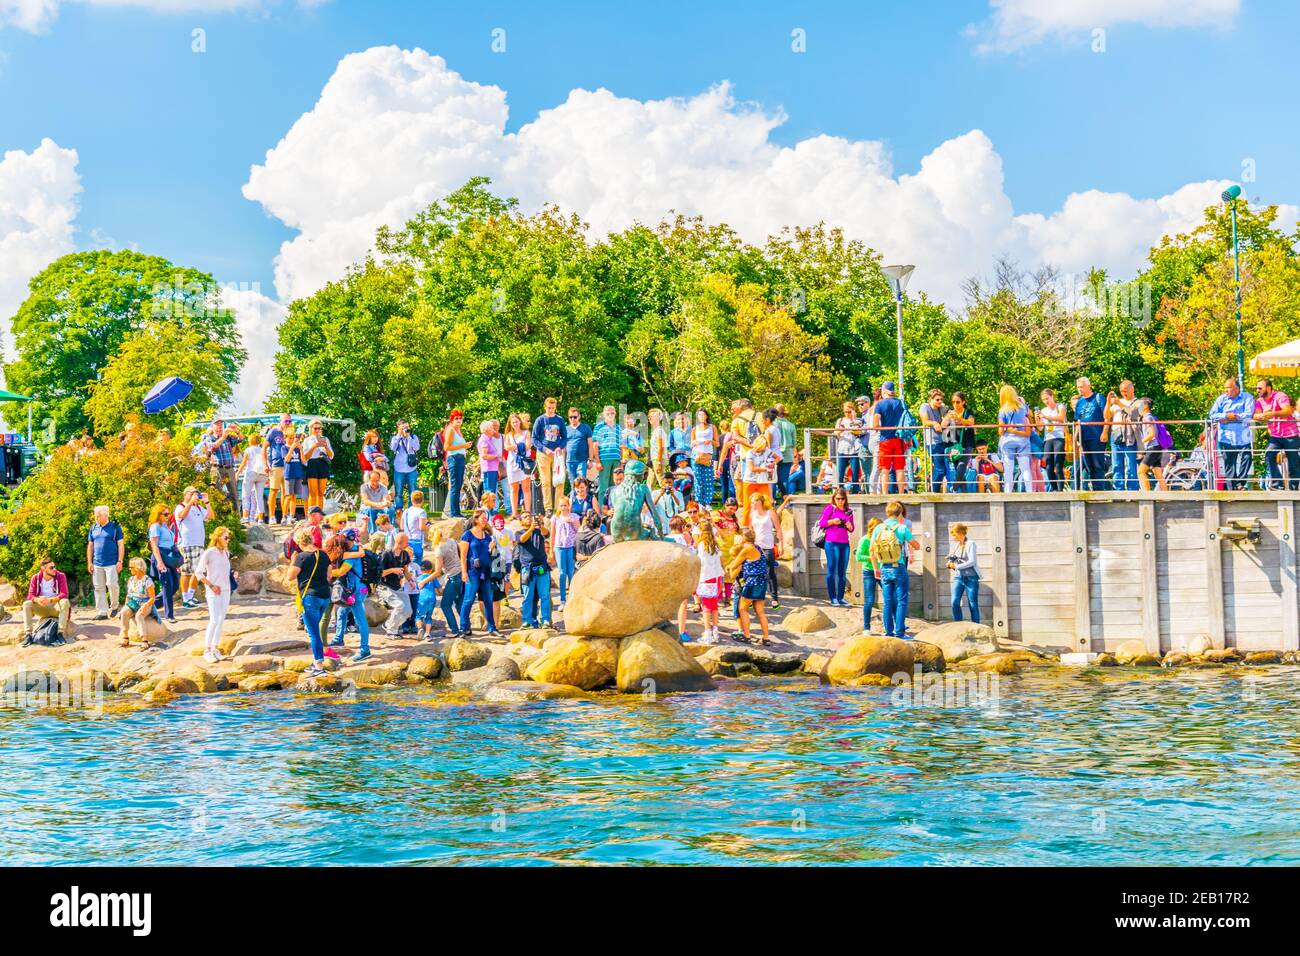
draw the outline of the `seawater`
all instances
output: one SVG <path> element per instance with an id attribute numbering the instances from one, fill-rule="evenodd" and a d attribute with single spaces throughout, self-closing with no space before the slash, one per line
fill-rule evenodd
<path id="1" fill-rule="evenodd" d="M 0 711 L 0 815 L 4 864 L 873 864 L 888 865 L 1279 864 L 1300 862 L 1300 715 L 1295 671 L 1280 668 L 1251 673 L 1173 671 L 1142 678 L 1060 670 L 1000 679 L 997 706 L 899 706 L 890 689 L 834 689 L 803 678 L 727 681 L 719 692 L 643 698 L 603 693 L 588 700 L 502 705 L 472 700 L 449 688 L 362 691 L 349 699 L 295 697 L 292 693 L 187 697 L 162 707 L 112 700 L 103 713 Z"/>

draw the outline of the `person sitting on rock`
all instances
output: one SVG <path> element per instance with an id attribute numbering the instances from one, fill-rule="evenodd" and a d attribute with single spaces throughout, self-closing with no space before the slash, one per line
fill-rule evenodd
<path id="1" fill-rule="evenodd" d="M 58 570 L 52 557 L 41 557 L 38 572 L 30 579 L 27 597 L 23 604 L 25 638 L 32 638 L 35 618 L 57 618 L 61 635 L 69 641 L 71 633 L 71 606 L 66 575 Z"/>

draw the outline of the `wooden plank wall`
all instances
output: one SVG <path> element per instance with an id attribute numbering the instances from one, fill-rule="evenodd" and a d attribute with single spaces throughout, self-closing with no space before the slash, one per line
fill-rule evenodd
<path id="1" fill-rule="evenodd" d="M 939 622 L 951 620 L 952 575 L 946 568 L 953 523 L 964 522 L 979 549 L 981 617 L 1001 635 L 1062 650 L 1113 650 L 1124 641 L 1137 638 L 1155 653 L 1185 648 L 1192 637 L 1205 636 L 1218 645 L 1251 649 L 1300 649 L 1300 575 L 1295 538 L 1298 494 L 1254 492 L 1242 494 L 1136 494 L 908 496 L 909 519 L 923 547 L 912 563 L 911 615 Z M 796 556 L 794 580 L 795 593 L 825 599 L 823 552 L 805 547 L 810 529 L 826 503 L 824 497 L 800 496 L 793 499 Z M 854 545 L 872 516 L 882 516 L 886 497 L 855 495 L 851 500 L 857 526 Z M 1221 525 L 1258 518 L 1261 535 L 1259 542 L 1232 542 L 1217 534 Z M 861 603 L 861 569 L 853 559 L 849 572 L 850 602 Z"/>

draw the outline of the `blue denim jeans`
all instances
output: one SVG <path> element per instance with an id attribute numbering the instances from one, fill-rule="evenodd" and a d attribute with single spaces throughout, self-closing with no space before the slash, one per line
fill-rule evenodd
<path id="1" fill-rule="evenodd" d="M 465 454 L 448 455 L 446 463 L 449 481 L 449 495 L 446 512 L 450 517 L 463 517 L 460 508 L 460 499 L 463 486 L 466 461 Z"/>
<path id="2" fill-rule="evenodd" d="M 493 600 L 491 582 L 487 573 L 483 571 L 469 571 L 468 582 L 463 582 L 463 592 L 461 600 L 460 615 L 463 630 L 468 632 L 471 612 L 476 599 L 482 601 L 486 626 L 489 632 L 494 632 L 496 628 L 493 610 Z"/>
<path id="3" fill-rule="evenodd" d="M 335 618 L 335 642 L 343 643 L 347 623 L 350 617 L 356 623 L 360 642 L 360 650 L 363 654 L 369 651 L 369 625 L 364 610 L 364 602 L 368 589 L 364 593 L 359 591 L 356 596 L 356 603 L 349 607 L 340 606 L 336 609 Z"/>
<path id="4" fill-rule="evenodd" d="M 576 461 L 566 458 L 565 461 L 565 466 L 571 489 L 576 481 L 580 478 L 586 478 L 587 474 L 588 460 Z"/>
<path id="5" fill-rule="evenodd" d="M 883 597 L 883 618 L 885 635 L 901 638 L 906 637 L 906 623 L 910 586 L 906 568 L 891 566 L 882 569 L 881 582 Z"/>
<path id="6" fill-rule="evenodd" d="M 408 498 L 417 490 L 418 472 L 413 470 L 404 472 L 396 470 L 393 475 L 394 501 L 394 508 L 404 508 L 408 502 Z"/>
<path id="7" fill-rule="evenodd" d="M 311 653 L 314 661 L 318 662 L 324 659 L 324 645 L 322 640 L 321 629 L 322 620 L 329 610 L 331 602 L 328 598 L 322 598 L 309 593 L 303 596 L 302 601 L 304 610 L 303 617 L 304 626 L 309 640 Z"/>
<path id="8" fill-rule="evenodd" d="M 440 607 L 452 634 L 460 633 L 460 632 L 468 627 L 468 618 L 465 619 L 465 628 L 458 623 L 457 613 L 463 593 L 463 583 L 459 575 L 452 575 L 449 580 L 444 583 L 443 593 L 440 602 Z"/>
<path id="9" fill-rule="evenodd" d="M 558 579 L 561 603 L 565 601 L 568 587 L 576 571 L 576 547 L 559 547 L 555 549 L 559 572 Z"/>
<path id="10" fill-rule="evenodd" d="M 971 621 L 975 623 L 980 623 L 980 614 L 978 600 L 979 579 L 974 576 L 956 575 L 952 582 L 952 601 L 951 605 L 953 621 L 963 621 L 961 606 L 963 594 L 965 595 Z"/>
<path id="11" fill-rule="evenodd" d="M 947 445 L 942 444 L 928 446 L 927 451 L 931 459 L 931 492 L 942 492 L 944 480 L 948 481 L 948 490 L 952 492 L 955 481 L 955 470 L 951 468 L 947 455 Z"/>
<path id="12" fill-rule="evenodd" d="M 858 493 L 861 476 L 858 472 L 859 458 L 855 455 L 842 454 L 837 456 L 837 478 L 838 484 L 844 487 L 847 493 L 852 494 Z"/>
<path id="13" fill-rule="evenodd" d="M 1292 437 L 1270 437 L 1266 448 L 1267 470 L 1272 483 L 1272 490 L 1300 490 L 1300 451 L 1300 438 Z M 1279 462 L 1279 454 L 1283 457 L 1287 464 L 1288 477 L 1284 480 Z"/>
<path id="14" fill-rule="evenodd" d="M 500 476 L 498 471 L 490 469 L 482 475 L 482 490 L 484 494 L 491 492 L 495 495 L 497 495 L 498 505 L 504 504 L 499 495 L 499 486 Z"/>
<path id="15" fill-rule="evenodd" d="M 363 507 L 358 510 L 358 516 L 366 518 L 367 524 L 367 533 L 373 534 L 375 526 L 375 519 L 381 514 L 387 514 L 392 520 L 393 514 L 392 509 L 375 507 Z"/>
<path id="16" fill-rule="evenodd" d="M 1139 489 L 1137 475 L 1137 446 L 1133 444 L 1125 444 L 1118 442 L 1112 442 L 1112 451 L 1114 475 L 1114 489 L 1121 491 L 1130 491 Z"/>
<path id="17" fill-rule="evenodd" d="M 842 600 L 847 586 L 847 571 L 849 559 L 849 544 L 845 542 L 837 542 L 827 541 L 825 545 L 826 561 L 826 582 L 828 595 L 831 600 Z"/>
<path id="18" fill-rule="evenodd" d="M 863 572 L 863 610 L 864 630 L 870 630 L 872 612 L 875 606 L 878 587 L 878 582 L 874 575 L 874 571 L 866 568 Z"/>
<path id="19" fill-rule="evenodd" d="M 551 600 L 551 575 L 549 569 L 532 569 L 525 590 L 521 611 L 524 627 L 550 626 L 552 613 Z M 537 614 L 540 606 L 540 620 Z"/>

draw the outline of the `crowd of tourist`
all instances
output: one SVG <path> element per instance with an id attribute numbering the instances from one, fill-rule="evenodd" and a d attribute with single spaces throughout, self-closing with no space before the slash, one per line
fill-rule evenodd
<path id="1" fill-rule="evenodd" d="M 191 450 L 195 465 L 248 523 L 297 523 L 300 506 L 305 516 L 285 548 L 298 571 L 299 625 L 308 631 L 316 664 L 335 656 L 350 630 L 360 634 L 354 662 L 369 657 L 369 627 L 360 609 L 372 594 L 387 610 L 385 633 L 431 637 L 440 613 L 447 633 L 467 635 L 476 605 L 486 634 L 496 634 L 494 611 L 516 591 L 525 625 L 549 627 L 554 607 L 562 607 L 577 567 L 610 540 L 611 494 L 632 461 L 642 465 L 654 515 L 643 520 L 699 555 L 703 569 L 698 593 L 680 609 L 678 626 L 685 640 L 688 612 L 703 614 L 703 642 L 716 641 L 719 609 L 729 605 L 746 640 L 754 622 L 766 641 L 769 608 L 779 607 L 780 501 L 807 486 L 807 463 L 784 405 L 760 409 L 744 397 L 731 403 L 729 420 L 715 424 L 707 409 L 672 414 L 653 408 L 642 422 L 607 405 L 593 425 L 573 406 L 561 417 L 557 398 L 546 398 L 535 420 L 526 410 L 480 422 L 474 438 L 458 408 L 426 442 L 403 420 L 387 439 L 370 429 L 357 456 L 363 475 L 353 512 L 325 515 L 336 450 L 319 419 L 303 423 L 286 414 L 260 429 L 214 420 Z M 964 393 L 932 389 L 913 415 L 889 381 L 845 404 L 827 436 L 830 451 L 812 485 L 831 495 L 818 524 L 830 604 L 844 606 L 851 544 L 856 534 L 849 493 L 1123 490 L 1162 488 L 1174 455 L 1168 426 L 1129 380 L 1102 396 L 1082 377 L 1068 401 L 1045 388 L 1033 406 L 1009 384 L 999 388 L 996 421 L 982 422 Z M 147 553 L 127 560 L 125 536 L 105 505 L 94 508 L 85 554 L 97 619 L 118 618 L 123 642 L 149 618 L 174 623 L 177 611 L 198 608 L 201 585 L 208 613 L 205 657 L 220 660 L 219 636 L 237 578 L 231 568 L 228 528 L 206 534 L 214 511 L 204 492 L 190 486 L 177 504 L 158 503 L 149 514 Z M 1300 489 L 1300 421 L 1294 401 L 1264 378 L 1253 395 L 1229 378 L 1190 457 L 1204 468 L 1201 487 L 1249 488 L 1256 430 L 1266 434 L 1267 487 Z M 879 592 L 886 633 L 904 635 L 908 555 L 915 547 L 902 502 L 894 502 L 857 537 L 867 627 Z M 66 576 L 51 561 L 42 559 L 24 601 L 25 631 L 52 617 L 66 633 L 71 618 Z M 458 540 L 445 539 L 419 477 L 423 458 L 436 458 L 445 482 L 444 516 L 459 517 L 467 481 L 476 507 Z M 953 529 L 953 615 L 960 619 L 963 599 L 974 621 L 978 616 L 976 547 L 959 526 Z M 321 622 L 333 618 L 334 634 L 326 641 Z"/>

